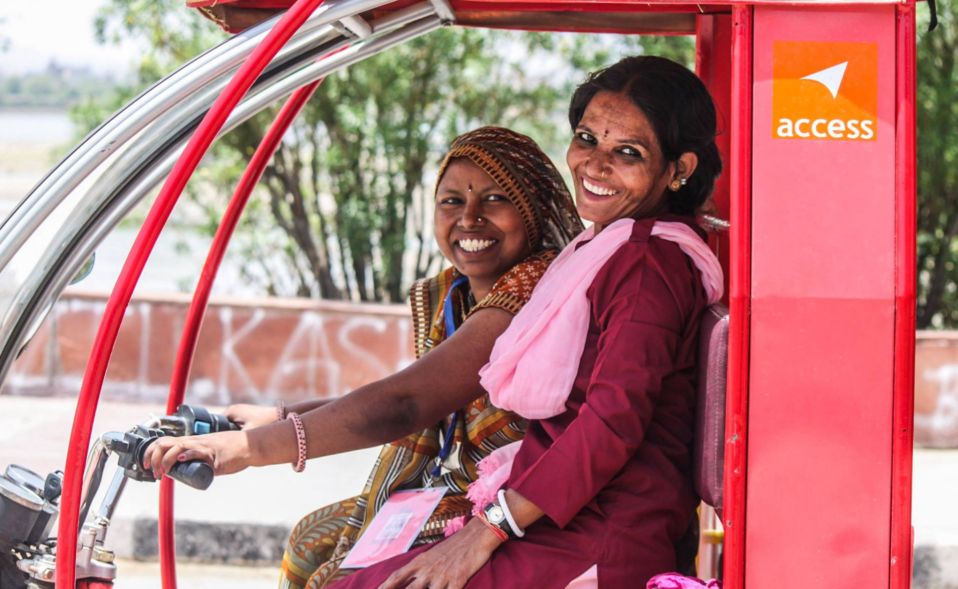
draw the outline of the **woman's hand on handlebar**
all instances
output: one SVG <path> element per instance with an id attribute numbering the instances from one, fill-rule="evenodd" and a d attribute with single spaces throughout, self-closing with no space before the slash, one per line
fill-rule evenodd
<path id="1" fill-rule="evenodd" d="M 278 420 L 277 408 L 273 407 L 267 407 L 249 404 L 235 404 L 230 406 L 224 411 L 224 415 L 231 421 L 241 426 L 241 429 L 246 430 L 255 428 L 274 423 Z"/>
<path id="2" fill-rule="evenodd" d="M 243 431 L 229 431 L 198 436 L 176 437 L 163 437 L 152 443 L 147 449 L 143 467 L 152 470 L 156 479 L 169 472 L 176 463 L 199 460 L 211 465 L 216 476 L 239 472 L 250 466 L 250 450 L 247 433 Z"/>

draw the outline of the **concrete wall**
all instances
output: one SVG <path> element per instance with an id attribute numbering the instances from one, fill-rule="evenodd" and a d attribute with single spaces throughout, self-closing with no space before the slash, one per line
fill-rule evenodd
<path id="1" fill-rule="evenodd" d="M 918 332 L 916 343 L 915 437 L 916 445 L 925 447 L 958 448 L 958 331 Z"/>
<path id="2" fill-rule="evenodd" d="M 226 405 L 236 402 L 269 404 L 280 398 L 290 402 L 307 398 L 340 396 L 358 387 L 396 372 L 413 361 L 410 314 L 406 305 L 374 305 L 291 299 L 220 298 L 212 300 L 200 336 L 187 395 L 190 402 Z M 165 403 L 183 323 L 190 300 L 188 295 L 142 295 L 134 297 L 123 323 L 103 390 L 105 400 Z M 79 389 L 92 344 L 106 301 L 105 294 L 72 290 L 63 296 L 15 365 L 2 393 L 24 395 L 75 395 Z M 917 446 L 958 448 L 958 331 L 917 333 L 915 424 Z"/>
<path id="3" fill-rule="evenodd" d="M 237 402 L 268 404 L 280 399 L 291 402 L 309 398 L 338 396 L 398 371 L 413 360 L 409 311 L 404 305 L 353 304 L 299 299 L 217 299 L 212 300 L 201 331 L 186 397 L 191 402 L 224 405 Z M 117 401 L 165 402 L 190 297 L 186 295 L 135 295 L 124 319 L 103 388 L 103 398 Z M 79 389 L 106 300 L 105 294 L 71 291 L 63 296 L 14 366 L 2 392 L 17 395 L 75 395 Z"/>

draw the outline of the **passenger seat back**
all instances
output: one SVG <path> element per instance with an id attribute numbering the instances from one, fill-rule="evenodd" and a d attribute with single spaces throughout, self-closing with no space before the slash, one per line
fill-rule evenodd
<path id="1" fill-rule="evenodd" d="M 716 303 L 706 310 L 701 320 L 697 361 L 697 399 L 695 437 L 693 443 L 693 473 L 696 490 L 703 501 L 713 507 L 721 519 L 722 515 L 725 438 L 726 392 L 729 320 L 727 307 Z"/>

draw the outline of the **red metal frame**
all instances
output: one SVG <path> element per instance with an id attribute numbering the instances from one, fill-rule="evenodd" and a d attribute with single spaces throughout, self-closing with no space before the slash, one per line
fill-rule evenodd
<path id="1" fill-rule="evenodd" d="M 186 317 L 176 358 L 167 407 L 167 414 L 173 414 L 183 402 L 198 338 L 208 304 L 211 290 L 231 237 L 253 190 L 258 183 L 266 167 L 278 148 L 286 132 L 321 83 L 321 79 L 296 91 L 284 105 L 252 157 L 238 185 L 215 235 Z M 166 477 L 161 480 L 158 527 L 159 535 L 159 555 L 162 585 L 163 589 L 176 589 L 174 502 L 174 485 L 172 480 Z"/>
<path id="2" fill-rule="evenodd" d="M 732 14 L 698 14 L 696 25 L 696 47 L 695 72 L 704 82 L 713 98 L 717 113 L 718 125 L 716 143 L 722 158 L 723 172 L 716 181 L 712 197 L 715 207 L 714 213 L 721 219 L 730 219 L 730 184 L 731 142 L 730 131 L 732 106 L 731 77 Z M 723 303 L 728 305 L 730 271 L 729 262 L 729 235 L 714 233 L 709 235 L 709 244 L 716 253 L 724 271 L 724 292 Z"/>
<path id="3" fill-rule="evenodd" d="M 285 14 L 237 72 L 202 121 L 172 171 L 143 224 L 109 299 L 95 339 L 79 396 L 67 454 L 58 535 L 57 588 L 74 589 L 79 511 L 82 481 L 94 418 L 106 371 L 122 320 L 136 284 L 162 229 L 187 182 L 230 114 L 271 60 L 323 0 L 297 0 L 296 4 Z"/>
<path id="4" fill-rule="evenodd" d="M 716 69 L 712 27 L 731 10 L 731 88 L 728 115 L 728 197 L 719 206 L 727 206 L 730 220 L 728 288 L 731 326 L 730 330 L 726 432 L 724 524 L 725 530 L 725 584 L 730 589 L 743 589 L 745 582 L 746 496 L 752 279 L 752 142 L 754 5 L 787 4 L 777 0 L 754 0 L 745 5 L 729 0 L 717 0 L 703 6 L 681 2 L 654 2 L 638 5 L 620 0 L 576 2 L 516 2 L 489 0 L 464 0 L 451 3 L 457 10 L 605 12 L 698 12 L 696 69 L 706 82 L 723 74 Z M 83 471 L 100 391 L 122 318 L 136 284 L 153 247 L 183 188 L 232 110 L 272 58 L 323 0 L 298 0 L 237 73 L 210 110 L 174 168 L 141 229 L 105 310 L 81 389 L 68 450 L 59 531 L 58 587 L 71 589 L 75 582 L 76 533 Z M 911 502 L 916 279 L 915 256 L 915 0 L 887 1 L 897 4 L 896 91 L 895 280 L 893 433 L 892 442 L 890 584 L 892 589 L 910 588 L 912 559 Z M 217 232 L 184 327 L 168 402 L 170 413 L 182 402 L 191 364 L 211 288 L 229 240 L 250 195 L 286 131 L 317 86 L 319 81 L 296 92 L 277 117 L 246 170 Z M 164 589 L 176 589 L 172 482 L 164 479 L 160 490 L 160 553 Z M 787 2 L 791 6 L 881 4 L 864 0 L 860 2 Z"/>
<path id="5" fill-rule="evenodd" d="M 753 9 L 749 6 L 737 6 L 733 9 L 731 146 L 730 187 L 730 321 L 729 343 L 723 519 L 725 526 L 724 578 L 727 589 L 740 589 L 744 588 L 746 468 L 747 448 L 750 305 L 751 291 L 751 224 L 752 40 Z"/>
<path id="6" fill-rule="evenodd" d="M 901 6 L 897 10 L 896 91 L 896 256 L 897 260 L 896 277 L 895 355 L 892 476 L 890 585 L 892 589 L 906 589 L 911 588 L 913 548 L 911 520 L 914 400 L 915 326 L 917 277 L 916 260 L 916 197 L 916 43 L 915 10 L 913 6 Z"/>

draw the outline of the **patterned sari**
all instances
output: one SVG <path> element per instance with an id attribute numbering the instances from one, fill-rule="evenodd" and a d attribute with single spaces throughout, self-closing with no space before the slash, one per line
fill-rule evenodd
<path id="1" fill-rule="evenodd" d="M 414 545 L 440 540 L 446 521 L 467 513 L 472 506 L 465 496 L 468 485 L 478 478 L 476 463 L 496 449 L 521 439 L 527 422 L 516 415 L 493 406 L 486 394 L 442 422 L 383 447 L 361 495 L 320 509 L 303 518 L 293 531 L 283 560 L 280 589 L 321 589 L 352 572 L 338 567 L 383 504 L 396 490 L 438 486 L 450 488 Z M 582 229 L 570 195 L 554 166 L 531 139 L 502 128 L 485 127 L 457 138 L 440 168 L 439 179 L 452 159 L 466 156 L 492 176 L 521 214 L 533 254 L 502 275 L 484 299 L 476 304 L 467 282 L 459 281 L 459 272 L 451 267 L 435 277 L 415 282 L 410 293 L 417 360 L 446 339 L 447 320 L 457 327 L 482 308 L 500 308 L 515 315 L 527 301 L 556 253 Z M 454 432 L 446 453 L 441 451 L 446 433 Z"/>

